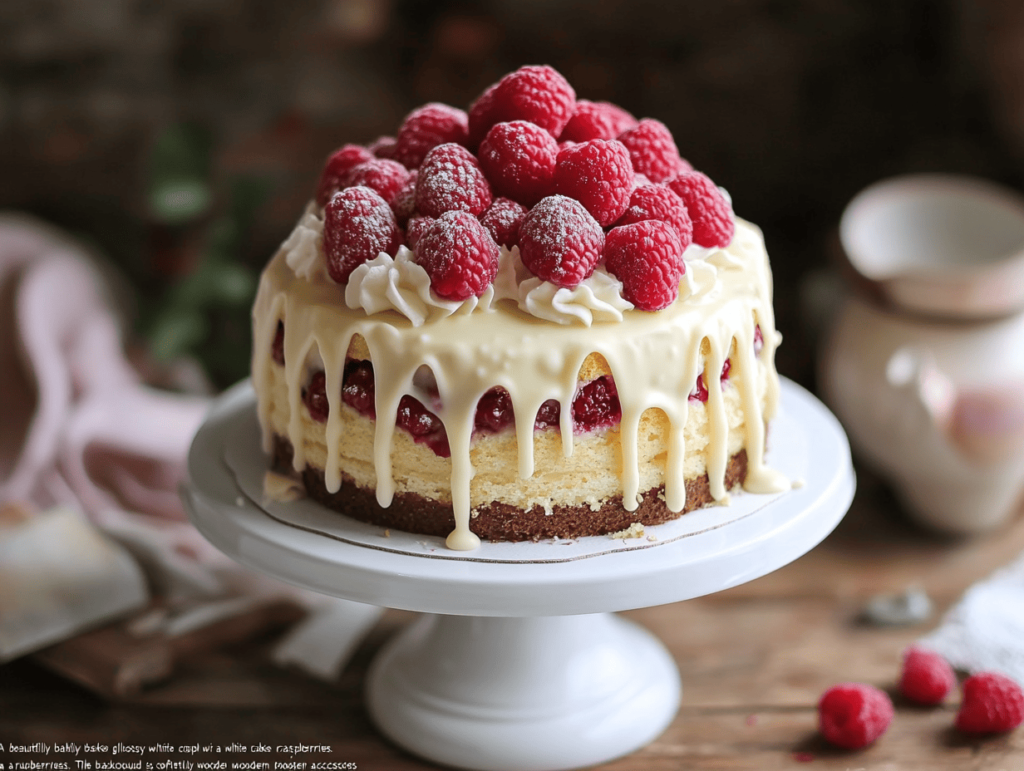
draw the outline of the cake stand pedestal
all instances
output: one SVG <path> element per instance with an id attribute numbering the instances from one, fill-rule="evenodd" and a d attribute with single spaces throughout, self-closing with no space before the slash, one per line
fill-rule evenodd
<path id="1" fill-rule="evenodd" d="M 708 527 L 674 540 L 576 558 L 519 561 L 487 559 L 487 544 L 477 553 L 406 553 L 399 549 L 373 548 L 280 521 L 244 495 L 224 458 L 227 441 L 253 421 L 254 401 L 249 384 L 240 384 L 220 398 L 195 438 L 189 457 L 190 482 L 182 493 L 193 522 L 208 540 L 239 563 L 302 587 L 353 601 L 429 613 L 392 640 L 373 661 L 367 687 L 369 712 L 384 735 L 415 754 L 446 765 L 470 769 L 568 769 L 596 764 L 633 752 L 661 734 L 677 712 L 681 689 L 676 663 L 651 633 L 611 612 L 670 603 L 717 592 L 767 574 L 804 554 L 828 535 L 849 508 L 855 485 L 846 436 L 834 417 L 810 393 L 784 379 L 780 414 L 772 424 L 772 448 L 796 442 L 803 450 L 798 487 L 733 520 L 727 506 L 708 511 Z"/>

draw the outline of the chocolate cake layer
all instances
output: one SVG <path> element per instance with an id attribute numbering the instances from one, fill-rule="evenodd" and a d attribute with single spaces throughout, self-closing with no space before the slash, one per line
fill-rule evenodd
<path id="1" fill-rule="evenodd" d="M 645 493 L 638 508 L 632 512 L 623 509 L 621 497 L 607 500 L 596 510 L 587 505 L 554 507 L 550 515 L 539 505 L 527 512 L 499 501 L 474 508 L 469 528 L 481 538 L 493 541 L 534 541 L 546 538 L 572 538 L 613 533 L 626 529 L 638 522 L 646 526 L 660 524 L 713 502 L 708 476 L 704 475 L 686 482 L 686 503 L 682 513 L 669 511 L 664 499 L 664 488 Z M 389 507 L 382 507 L 377 503 L 375 491 L 359 487 L 345 474 L 340 488 L 335 494 L 327 491 L 322 470 L 308 465 L 301 474 L 308 495 L 328 508 L 367 523 L 424 535 L 446 536 L 456 527 L 452 506 L 412 493 L 397 493 Z M 747 455 L 744 449 L 730 457 L 725 476 L 725 488 L 731 489 L 746 479 Z M 290 472 L 292 468 L 292 447 L 287 439 L 275 435 L 275 467 Z"/>

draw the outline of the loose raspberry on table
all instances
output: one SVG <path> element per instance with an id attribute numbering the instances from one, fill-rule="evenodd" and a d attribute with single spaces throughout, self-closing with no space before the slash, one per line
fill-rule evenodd
<path id="1" fill-rule="evenodd" d="M 619 226 L 647 220 L 657 220 L 665 222 L 675 229 L 684 250 L 692 241 L 693 226 L 685 204 L 680 197 L 664 184 L 652 184 L 637 186 L 632 192 L 627 209 L 615 224 Z"/>
<path id="2" fill-rule="evenodd" d="M 436 221 L 435 218 L 422 216 L 411 217 L 406 224 L 405 233 L 405 243 L 410 249 L 414 248 L 416 243 L 422 235 Z"/>
<path id="3" fill-rule="evenodd" d="M 302 396 L 303 402 L 306 406 L 311 418 L 315 421 L 321 423 L 326 422 L 329 414 L 329 405 L 325 387 L 326 377 L 324 371 L 318 371 L 312 375 L 311 379 L 303 391 Z"/>
<path id="4" fill-rule="evenodd" d="M 623 214 L 628 206 L 633 185 L 634 174 L 627 149 L 617 140 L 591 140 L 562 150 L 558 156 L 554 176 L 553 192 L 578 200 L 602 227 L 611 225 Z"/>
<path id="5" fill-rule="evenodd" d="M 456 210 L 466 211 L 475 216 L 485 211 L 492 201 L 492 193 L 488 182 L 479 166 L 476 158 L 462 146 L 447 142 L 430 150 L 420 168 L 416 186 L 415 201 L 417 211 L 423 215 L 438 217 L 445 212 Z"/>
<path id="6" fill-rule="evenodd" d="M 621 419 L 621 409 L 614 380 L 608 376 L 602 376 L 581 386 L 572 402 L 572 407 L 575 432 L 586 432 L 618 423 Z"/>
<path id="7" fill-rule="evenodd" d="M 519 236 L 520 255 L 524 264 L 534 275 L 562 287 L 572 288 L 591 275 L 601 256 L 606 237 L 600 226 L 579 201 L 560 195 L 553 195 L 543 199 L 527 213 L 520 227 Z"/>
<path id="8" fill-rule="evenodd" d="M 731 206 L 709 177 L 700 172 L 691 171 L 682 173 L 670 180 L 667 184 L 685 203 L 693 225 L 693 242 L 705 247 L 727 247 L 731 241 L 735 230 L 735 224 Z"/>
<path id="9" fill-rule="evenodd" d="M 343 378 L 342 393 L 342 398 L 344 402 L 361 414 L 372 419 L 376 418 L 375 405 L 375 384 L 373 368 L 371 361 L 350 359 L 346 361 Z"/>
<path id="10" fill-rule="evenodd" d="M 858 683 L 843 683 L 826 690 L 818 705 L 820 731 L 826 740 L 837 746 L 847 749 L 860 749 L 874 742 L 886 731 L 894 716 L 893 705 L 887 694 L 874 686 Z"/>
<path id="11" fill-rule="evenodd" d="M 416 262 L 424 268 L 430 277 L 432 290 L 439 296 L 445 299 L 460 301 L 473 296 L 479 297 L 493 281 L 497 273 L 499 248 L 482 224 L 470 213 L 459 211 L 450 211 L 443 214 L 426 229 L 416 242 L 414 249 Z"/>
<path id="12" fill-rule="evenodd" d="M 394 159 L 410 169 L 415 169 L 419 167 L 430 150 L 441 144 L 449 143 L 466 144 L 468 137 L 468 119 L 465 111 L 440 103 L 429 103 L 412 111 L 405 119 L 397 134 Z"/>
<path id="13" fill-rule="evenodd" d="M 478 153 L 479 164 L 495 193 L 529 207 L 550 193 L 559 151 L 558 143 L 547 131 L 529 122 L 516 120 L 494 124 L 480 145 Z"/>
<path id="14" fill-rule="evenodd" d="M 415 189 L 419 171 L 413 170 L 409 174 L 406 182 L 390 202 L 391 207 L 400 226 L 404 226 L 409 218 L 415 214 Z"/>
<path id="15" fill-rule="evenodd" d="M 395 137 L 387 136 L 380 136 L 367 147 L 373 155 L 378 158 L 389 159 L 393 160 L 397 145 L 397 141 Z"/>
<path id="16" fill-rule="evenodd" d="M 665 182 L 678 173 L 680 156 L 670 131 L 662 122 L 653 119 L 645 118 L 634 127 L 627 130 L 617 137 L 627 147 L 635 171 L 643 174 L 656 183 Z"/>
<path id="17" fill-rule="evenodd" d="M 606 102 L 593 102 L 581 99 L 576 102 L 575 111 L 558 138 L 560 142 L 566 141 L 583 142 L 595 139 L 612 139 L 637 124 L 636 119 L 626 111 L 616 105 Z"/>
<path id="18" fill-rule="evenodd" d="M 623 283 L 622 296 L 640 310 L 655 311 L 667 307 L 677 299 L 680 279 L 685 274 L 684 248 L 675 228 L 666 222 L 651 219 L 616 227 L 607 233 L 604 254 L 605 264 L 609 272 Z"/>
<path id="19" fill-rule="evenodd" d="M 912 646 L 904 652 L 903 667 L 899 683 L 899 692 L 911 701 L 924 705 L 935 705 L 941 703 L 956 684 L 956 678 L 952 669 L 945 659 L 936 652 L 917 646 Z"/>
<path id="20" fill-rule="evenodd" d="M 361 146 L 352 144 L 346 144 L 329 156 L 322 171 L 317 187 L 316 196 L 317 206 L 324 207 L 334 193 L 346 186 L 345 179 L 352 168 L 375 158 L 370 150 Z"/>
<path id="21" fill-rule="evenodd" d="M 346 284 L 352 272 L 360 265 L 375 258 L 383 251 L 394 257 L 401 243 L 401 232 L 391 208 L 377 193 L 367 187 L 358 186 L 347 188 L 333 195 L 324 210 L 323 242 L 325 257 L 329 275 L 339 284 Z"/>
<path id="22" fill-rule="evenodd" d="M 364 186 L 373 190 L 390 205 L 396 196 L 407 183 L 410 175 L 407 169 L 401 164 L 392 160 L 375 158 L 357 165 L 350 170 L 344 181 L 344 187 Z"/>
<path id="23" fill-rule="evenodd" d="M 496 123 L 517 120 L 524 120 L 540 126 L 557 139 L 575 110 L 575 91 L 562 75 L 548 65 L 537 66 L 529 65 L 507 74 L 496 84 L 488 88 L 471 107 L 469 113 L 469 136 L 470 146 L 475 147 L 485 136 L 490 128 Z"/>
<path id="24" fill-rule="evenodd" d="M 1003 675 L 992 672 L 981 672 L 967 678 L 963 684 L 963 698 L 955 722 L 956 727 L 963 732 L 976 734 L 1008 732 L 1021 725 L 1024 720 L 1024 693 L 1016 681 Z"/>
<path id="25" fill-rule="evenodd" d="M 480 217 L 481 224 L 485 227 L 497 245 L 511 249 L 514 246 L 518 245 L 520 228 L 528 210 L 523 206 L 507 198 L 496 198 L 489 208 Z"/>

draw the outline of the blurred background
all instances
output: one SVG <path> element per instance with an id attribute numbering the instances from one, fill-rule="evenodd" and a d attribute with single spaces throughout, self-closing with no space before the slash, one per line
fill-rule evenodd
<path id="1" fill-rule="evenodd" d="M 406 112 L 429 100 L 466 108 L 485 87 L 523 63 L 549 63 L 565 74 L 581 98 L 615 101 L 639 117 L 657 117 L 671 128 L 683 156 L 730 191 L 738 213 L 763 227 L 775 270 L 779 326 L 788 340 L 779 352 L 779 370 L 800 382 L 813 383 L 811 352 L 799 315 L 799 286 L 808 273 L 825 264 L 842 206 L 860 189 L 879 178 L 911 170 L 975 173 L 1020 188 L 1024 177 L 1024 7 L 1009 0 L 872 0 L 743 0 L 667 3 L 650 0 L 493 0 L 479 3 L 413 0 L 41 0 L 0 6 L 0 209 L 22 210 L 56 223 L 107 256 L 120 270 L 131 306 L 137 359 L 159 379 L 161 362 L 196 354 L 215 388 L 245 376 L 248 363 L 248 307 L 258 271 L 287 234 L 313 190 L 321 164 L 332 148 L 394 133 Z"/>

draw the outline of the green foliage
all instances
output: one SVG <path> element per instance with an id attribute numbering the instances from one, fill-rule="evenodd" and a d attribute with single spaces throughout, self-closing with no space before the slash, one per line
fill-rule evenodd
<path id="1" fill-rule="evenodd" d="M 265 179 L 240 176 L 229 181 L 225 200 L 203 230 L 203 248 L 200 259 L 191 272 L 166 289 L 151 307 L 143 310 L 143 325 L 153 356 L 164 362 L 183 356 L 196 356 L 216 385 L 226 386 L 248 374 L 250 342 L 250 311 L 257 284 L 256 274 L 240 260 L 245 238 L 258 209 L 269 195 L 269 185 Z M 148 198 L 153 216 L 163 225 L 183 227 L 195 222 L 211 208 L 213 199 L 209 168 L 210 144 L 203 133 L 184 127 L 173 127 L 154 144 Z"/>

